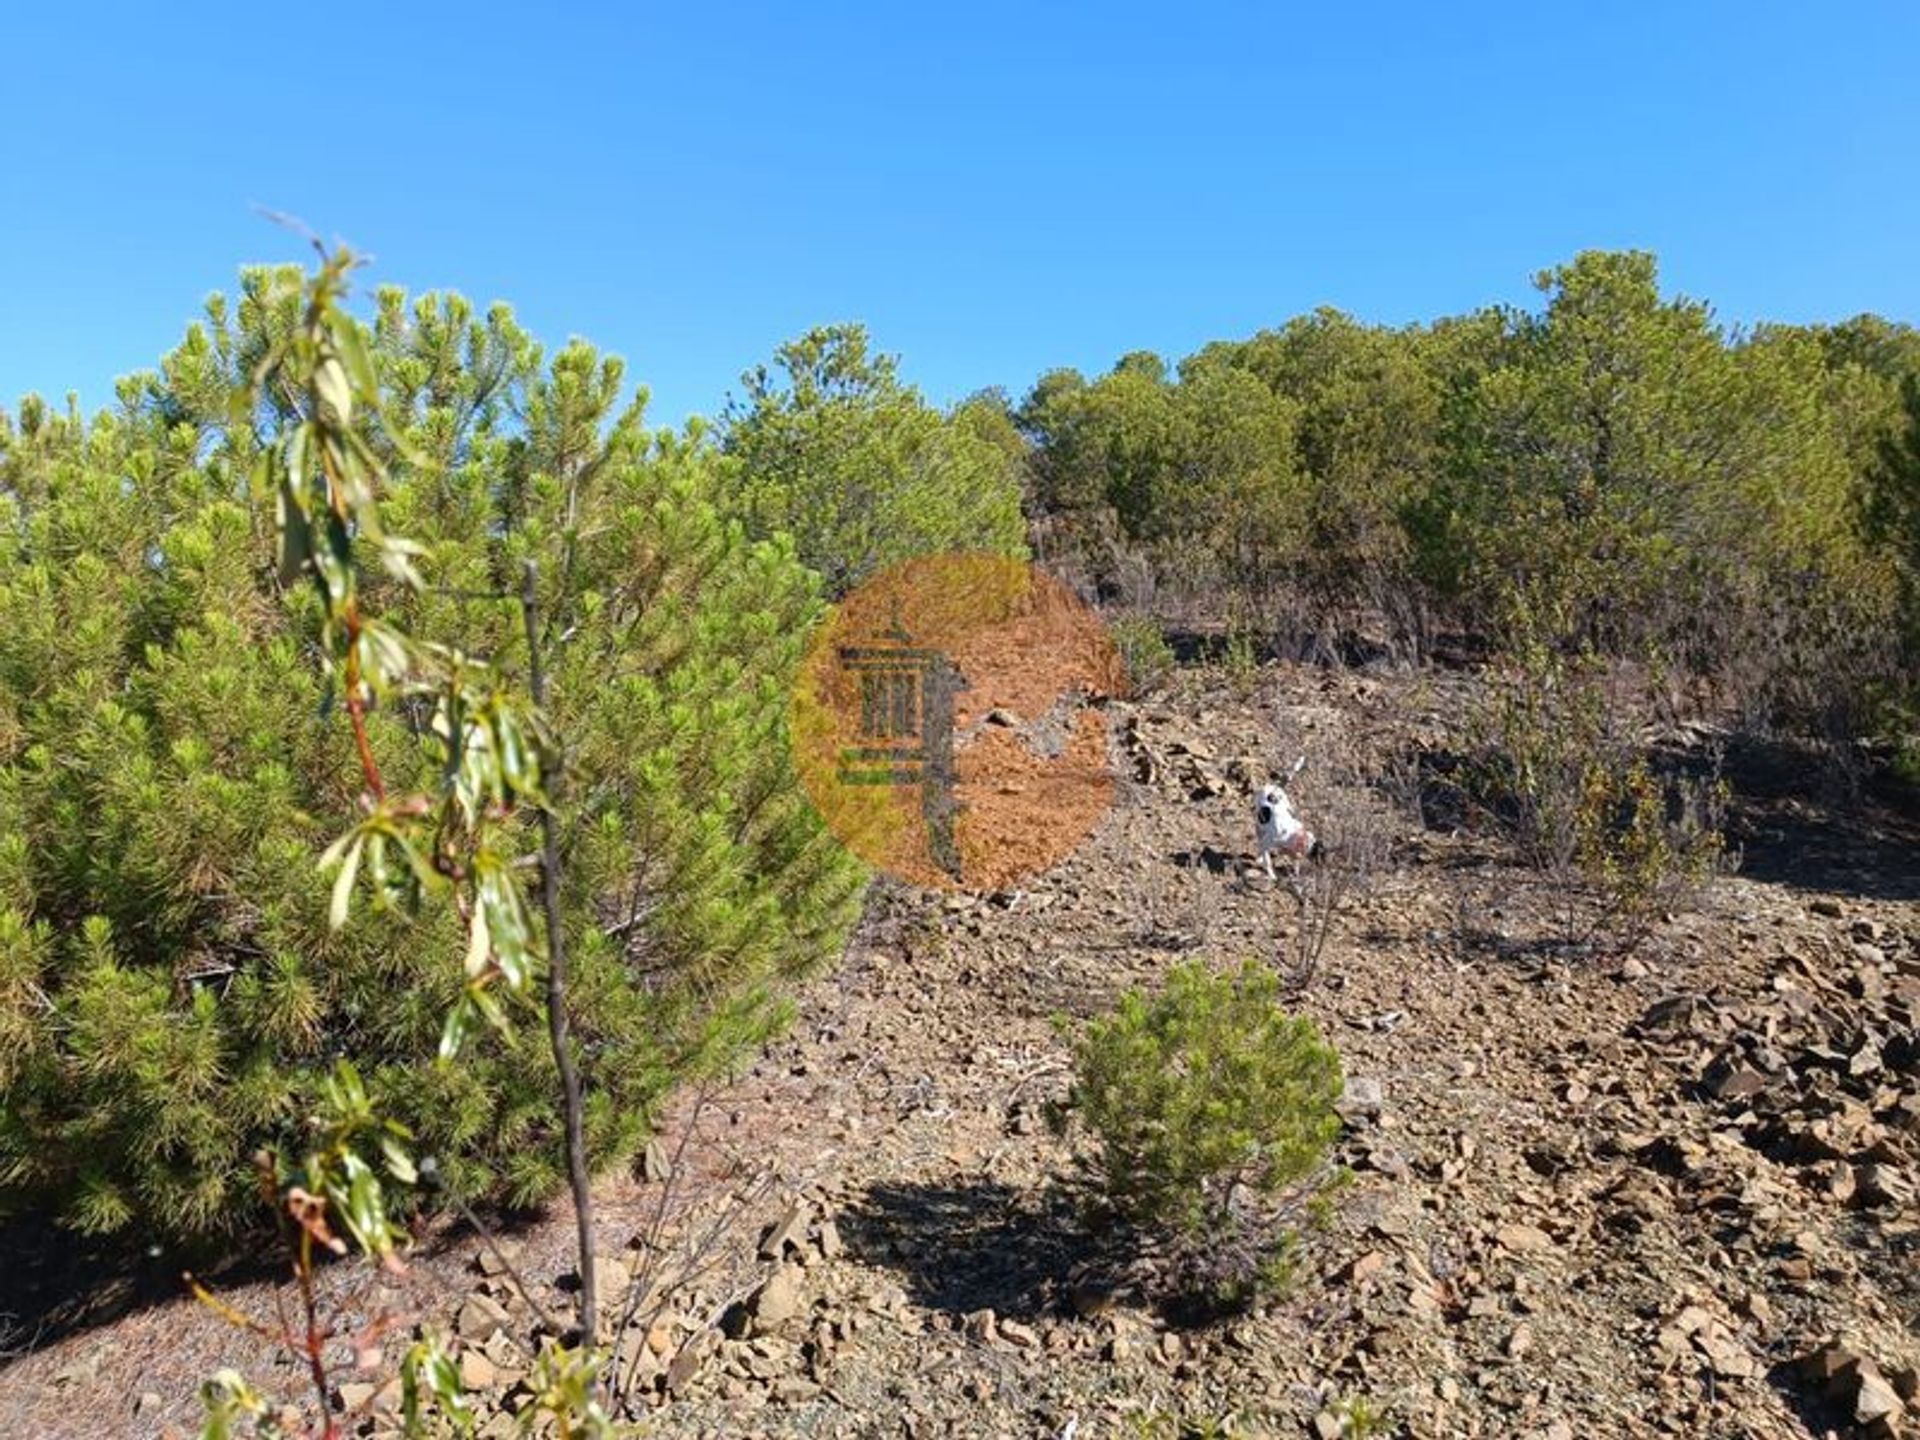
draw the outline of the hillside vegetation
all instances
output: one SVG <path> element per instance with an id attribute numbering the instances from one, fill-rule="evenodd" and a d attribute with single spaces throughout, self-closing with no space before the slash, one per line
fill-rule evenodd
<path id="1" fill-rule="evenodd" d="M 547 353 L 500 307 L 381 289 L 352 318 L 332 288 L 353 262 L 324 255 L 320 273 L 258 268 L 96 417 L 29 397 L 0 417 L 0 1221 L 42 1223 L 167 1255 L 248 1253 L 277 1216 L 308 1314 L 304 1340 L 280 1317 L 282 1350 L 310 1361 L 311 1403 L 337 1409 L 314 1299 L 315 1243 L 344 1254 L 328 1212 L 377 1260 L 445 1203 L 536 1209 L 572 1182 L 578 1245 L 570 1336 L 516 1274 L 495 1286 L 526 1333 L 485 1353 L 538 1398 L 516 1423 L 598 1436 L 692 1383 L 721 1331 L 755 1346 L 806 1311 L 787 1249 L 834 1261 L 843 1238 L 809 1211 L 769 1258 L 781 1269 L 691 1321 L 609 1256 L 612 1314 L 598 1305 L 589 1172 L 675 1171 L 650 1144 L 687 1086 L 725 1087 L 788 1026 L 801 982 L 898 924 L 937 947 L 913 1016 L 947 985 L 991 988 L 1014 1035 L 1040 1034 L 1041 1003 L 1010 951 L 971 947 L 1058 903 L 1024 943 L 1081 976 L 1057 1055 L 1017 1060 L 1038 1090 L 990 1118 L 1024 1139 L 1043 1108 L 1080 1142 L 1026 1159 L 1078 1177 L 1078 1221 L 1048 1200 L 1046 1251 L 1077 1268 L 967 1281 L 1002 1307 L 1134 1304 L 1248 1314 L 1283 1291 L 1346 1163 L 1406 1179 L 1353 1138 L 1382 1097 L 1344 1082 L 1342 1024 L 1380 1061 L 1413 999 L 1403 965 L 1535 967 L 1565 994 L 1655 979 L 1676 918 L 1694 909 L 1736 928 L 1755 985 L 1758 935 L 1723 903 L 1743 838 L 1790 849 L 1729 780 L 1728 756 L 1788 758 L 1801 790 L 1850 799 L 1920 763 L 1920 331 L 1877 318 L 1728 330 L 1704 303 L 1662 294 L 1651 255 L 1589 252 L 1538 277 L 1543 303 L 1389 329 L 1325 309 L 1177 362 L 1135 351 L 1099 377 L 1053 370 L 1016 401 L 1000 389 L 935 406 L 857 324 L 813 329 L 749 372 L 716 421 L 652 429 L 619 364 L 579 340 Z M 1123 811 L 1094 835 L 1108 868 L 1073 859 L 1024 890 L 931 905 L 895 886 L 879 896 L 806 799 L 788 749 L 789 698 L 806 644 L 829 605 L 891 564 L 955 548 L 1035 559 L 1102 607 L 1133 672 L 1134 694 L 1099 698 L 1126 761 Z M 1210 839 L 1299 748 L 1314 750 L 1330 860 L 1258 887 Z M 1912 1071 L 1907 932 L 1876 912 L 1850 929 L 1859 998 L 1884 1010 L 1847 1064 Z M 478 1347 L 420 1330 L 404 1375 L 457 1419 Z M 1275 683 L 1395 687 L 1392 734 L 1358 735 L 1342 707 L 1292 703 Z M 271 1404 L 232 1372 L 206 1392 L 215 1421 L 272 1433 Z M 1038 1330 L 943 1302 L 957 1335 L 1035 1349 Z M 1395 952 L 1321 982 L 1353 913 Z M 1832 1149 L 1852 1188 L 1908 1153 L 1877 1138 Z M 1483 1211 L 1501 1247 L 1530 1252 L 1572 1237 Z M 791 1076 L 854 1062 L 822 1020 Z M 1913 1102 L 1891 1085 L 1853 1097 L 1892 1128 Z M 1780 1420 L 1776 1405 L 1709 1397 L 1702 1417 Z M 1362 1025 L 1334 997 L 1351 972 L 1379 1008 Z M 1108 949 L 1161 994 L 1104 983 Z M 1616 1377 L 1613 1398 L 1643 1418 L 1648 1397 Z M 1048 1353 L 1091 1348 L 1048 1320 Z M 1863 1196 L 1907 1195 L 1892 1167 Z M 908 1054 L 919 1024 L 888 1011 Z"/>
<path id="2" fill-rule="evenodd" d="M 1920 403 L 1900 400 L 1900 381 L 1920 367 L 1920 334 L 1868 315 L 1838 325 L 1726 331 L 1702 302 L 1661 296 L 1651 255 L 1590 252 L 1542 275 L 1539 311 L 1491 309 L 1402 329 L 1371 327 L 1326 309 L 1245 340 L 1211 343 L 1172 369 L 1151 353 L 1130 354 L 1096 380 L 1068 370 L 1045 375 L 1009 415 L 1031 441 L 1030 488 L 1039 552 L 1122 604 L 1175 618 L 1206 613 L 1299 655 L 1333 655 L 1358 632 L 1407 660 L 1428 657 L 1445 635 L 1503 639 L 1521 597 L 1530 616 L 1552 618 L 1553 642 L 1653 666 L 1670 708 L 1725 713 L 1743 725 L 1796 732 L 1844 749 L 1911 699 L 1915 567 L 1912 451 L 1886 454 L 1889 435 L 1920 420 Z"/>

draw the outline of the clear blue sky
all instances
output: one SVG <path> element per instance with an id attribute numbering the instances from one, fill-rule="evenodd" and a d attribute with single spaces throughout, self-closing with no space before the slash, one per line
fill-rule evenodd
<path id="1" fill-rule="evenodd" d="M 937 400 L 998 382 L 1016 393 L 1057 363 L 1098 371 L 1134 347 L 1177 356 L 1325 303 L 1395 324 L 1529 296 L 1530 274 L 1590 246 L 1655 249 L 1670 287 L 1713 302 L 1724 319 L 1834 320 L 1865 309 L 1920 320 L 1920 4 L 1372 5 L 563 5 L 156 4 L 25 4 L 1 26 L 0 130 L 9 140 L 0 244 L 0 404 L 29 389 L 106 403 L 114 375 L 150 365 L 243 261 L 301 258 L 300 243 L 256 217 L 254 202 L 291 212 L 377 257 L 371 279 L 506 299 L 550 346 L 576 333 L 626 357 L 663 423 L 718 410 L 742 370 L 812 323 L 858 318 Z"/>

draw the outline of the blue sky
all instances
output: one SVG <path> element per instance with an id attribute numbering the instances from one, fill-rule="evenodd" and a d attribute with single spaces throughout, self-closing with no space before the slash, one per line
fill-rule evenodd
<path id="1" fill-rule="evenodd" d="M 662 423 L 718 410 L 743 370 L 808 325 L 857 318 L 936 400 L 998 383 L 1017 393 L 1054 364 L 1099 371 L 1131 348 L 1177 356 L 1325 303 L 1393 324 L 1531 296 L 1529 276 L 1588 247 L 1654 249 L 1668 287 L 1712 302 L 1727 321 L 1838 319 L 1865 309 L 1920 320 L 1920 4 L 1372 5 L 567 6 L 544 12 L 478 0 L 461 5 L 35 5 L 7 16 L 0 107 L 9 161 L 0 234 L 0 404 L 30 389 L 105 404 L 114 375 L 151 364 L 243 261 L 301 258 L 301 243 L 258 218 L 256 202 L 290 212 L 377 258 L 369 279 L 505 299 L 550 346 L 578 333 L 625 357 Z"/>

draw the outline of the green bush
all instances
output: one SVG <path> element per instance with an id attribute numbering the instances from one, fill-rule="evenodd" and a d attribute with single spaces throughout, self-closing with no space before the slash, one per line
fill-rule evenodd
<path id="1" fill-rule="evenodd" d="M 300 272 L 251 270 L 235 309 L 218 300 L 156 373 L 122 383 L 119 407 L 90 422 L 26 401 L 15 424 L 0 417 L 0 899 L 0 1212 L 41 1208 L 82 1230 L 201 1237 L 254 1221 L 248 1155 L 263 1144 L 284 1150 L 337 1056 L 354 1059 L 380 1112 L 408 1124 L 456 1193 L 532 1203 L 565 1177 L 551 1054 L 533 1038 L 537 1001 L 509 1006 L 521 1037 L 476 1036 L 455 1066 L 434 1062 L 443 1020 L 461 987 L 464 939 L 452 915 L 416 925 L 377 912 L 335 931 L 315 858 L 352 818 L 361 781 L 349 727 L 316 662 L 318 606 L 309 586 L 283 587 L 275 565 L 273 498 L 253 492 L 252 459 L 294 419 L 293 397 L 269 397 L 252 416 L 229 414 L 226 396 L 298 317 Z M 567 745 L 567 874 L 574 1033 L 586 1086 L 588 1147 L 602 1166 L 634 1152 L 675 1081 L 720 1065 L 781 1021 L 777 982 L 837 952 L 865 879 L 817 822 L 791 772 L 784 732 L 789 682 L 819 603 L 818 585 L 783 541 L 753 542 L 716 507 L 719 459 L 699 438 L 646 430 L 638 401 L 620 409 L 621 367 L 577 342 L 546 359 L 501 307 L 479 318 L 460 299 L 381 292 L 369 339 L 388 414 L 365 432 L 392 470 L 382 505 L 390 530 L 425 544 L 423 592 L 375 580 L 374 610 L 405 629 L 523 669 L 525 648 L 511 594 L 524 558 L 540 563 L 552 723 Z M 371 717 L 373 751 L 396 789 L 423 780 L 425 716 L 401 705 Z"/>
<path id="2" fill-rule="evenodd" d="M 1098 1215 L 1124 1240 L 1168 1261 L 1176 1289 L 1231 1304 L 1284 1281 L 1291 1267 L 1298 1234 L 1287 1221 L 1320 1196 L 1328 1179 L 1327 1152 L 1340 1127 L 1334 1107 L 1344 1085 L 1338 1058 L 1308 1017 L 1290 1015 L 1277 1004 L 1278 984 L 1272 973 L 1250 962 L 1236 973 L 1216 976 L 1197 963 L 1174 968 L 1158 998 L 1130 991 L 1113 1014 L 1092 1022 L 1073 1040 L 1074 1084 L 1059 1117 L 1076 1119 L 1092 1139 L 1078 1177 Z"/>
<path id="3" fill-rule="evenodd" d="M 1135 352 L 1091 384 L 1071 370 L 1044 375 L 1019 412 L 1020 423 L 1036 447 L 1029 463 L 1035 504 L 1046 516 L 1057 545 L 1109 595 L 1123 584 L 1126 556 L 1148 559 L 1157 582 L 1172 596 L 1216 597 L 1223 590 L 1243 599 L 1269 585 L 1297 553 L 1302 533 L 1300 479 L 1294 459 L 1296 407 L 1247 371 L 1197 357 L 1170 381 L 1164 363 L 1148 352 Z"/>
<path id="4" fill-rule="evenodd" d="M 1590 651 L 1574 650 L 1551 614 L 1515 590 L 1507 649 L 1493 667 L 1487 700 L 1470 720 L 1481 757 L 1469 780 L 1475 798 L 1500 824 L 1529 865 L 1543 875 L 1560 942 L 1573 947 L 1599 946 L 1623 954 L 1644 940 L 1661 913 L 1679 907 L 1720 870 L 1726 853 L 1721 825 L 1727 793 L 1719 781 L 1657 776 L 1628 733 L 1628 717 L 1607 663 Z"/>
<path id="5" fill-rule="evenodd" d="M 1133 695 L 1145 695 L 1159 688 L 1176 667 L 1176 657 L 1159 624 L 1146 615 L 1126 614 L 1111 623 L 1109 630 L 1122 661 Z"/>
<path id="6" fill-rule="evenodd" d="M 1229 630 L 1219 652 L 1218 665 L 1220 674 L 1233 693 L 1243 699 L 1250 696 L 1258 685 L 1260 665 L 1254 636 L 1244 625 L 1234 624 Z"/>

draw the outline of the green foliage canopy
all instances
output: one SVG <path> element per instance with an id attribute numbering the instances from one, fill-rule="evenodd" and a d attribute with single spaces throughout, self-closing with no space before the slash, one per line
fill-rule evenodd
<path id="1" fill-rule="evenodd" d="M 1186 1276 L 1209 1275 L 1229 1299 L 1281 1277 L 1295 1237 L 1270 1214 L 1246 1209 L 1246 1193 L 1284 1202 L 1310 1197 L 1330 1176 L 1324 1170 L 1328 1150 L 1341 1125 L 1334 1108 L 1344 1086 L 1339 1059 L 1308 1017 L 1291 1015 L 1278 1005 L 1278 982 L 1271 971 L 1250 962 L 1233 972 L 1214 976 L 1197 962 L 1173 968 L 1160 996 L 1128 992 L 1113 1013 L 1096 1019 L 1072 1039 L 1075 1080 L 1064 1111 L 1086 1129 L 1094 1145 L 1083 1158 L 1085 1183 L 1097 1206 L 1135 1237 L 1168 1249 Z"/>
<path id="2" fill-rule="evenodd" d="M 1654 257 L 1642 252 L 1587 252 L 1537 277 L 1538 309 L 1493 308 L 1402 329 L 1367 325 L 1325 308 L 1243 341 L 1211 343 L 1176 367 L 1138 351 L 1094 381 L 1068 369 L 1044 374 L 1014 414 L 1034 449 L 1028 467 L 1037 535 L 1110 597 L 1214 613 L 1286 643 L 1367 630 L 1416 659 L 1444 626 L 1500 640 L 1510 629 L 1515 594 L 1566 622 L 1552 641 L 1564 650 L 1631 658 L 1706 689 L 1752 724 L 1837 736 L 1870 730 L 1889 697 L 1912 688 L 1912 650 L 1896 640 L 1905 523 L 1899 520 L 1898 385 L 1920 362 L 1914 330 L 1866 315 L 1836 326 L 1723 327 L 1704 303 L 1662 295 Z"/>
<path id="3" fill-rule="evenodd" d="M 975 403 L 946 416 L 899 379 L 895 358 L 872 352 L 863 327 L 846 325 L 814 329 L 777 349 L 772 367 L 759 366 L 744 376 L 745 395 L 728 407 L 720 437 L 729 468 L 725 494 L 754 537 L 792 536 L 801 560 L 824 576 L 831 594 L 842 594 L 876 571 L 921 554 L 957 550 L 984 550 L 1024 557 L 1027 534 L 1021 508 L 1021 464 L 1004 421 L 996 423 L 993 406 Z"/>
<path id="4" fill-rule="evenodd" d="M 298 420 L 298 396 L 267 394 L 253 416 L 230 416 L 225 399 L 299 316 L 299 271 L 247 271 L 236 306 L 218 299 L 156 373 L 122 383 L 119 407 L 89 422 L 29 400 L 0 434 L 0 931 L 0 1207 L 44 1206 L 80 1229 L 203 1236 L 249 1220 L 247 1155 L 306 1115 L 333 1056 L 352 1055 L 382 1110 L 407 1124 L 456 1190 L 530 1203 L 563 1178 L 551 1057 L 537 1044 L 481 1035 L 453 1066 L 434 1061 L 442 1020 L 461 990 L 463 933 L 386 914 L 335 931 L 314 860 L 358 804 L 361 777 L 343 717 L 317 665 L 319 607 L 308 589 L 283 587 L 274 560 L 274 497 L 252 489 L 251 458 Z M 366 422 L 392 478 L 381 508 L 390 531 L 424 543 L 420 592 L 365 570 L 379 612 L 514 671 L 526 662 L 512 595 L 522 559 L 539 561 L 553 729 L 565 739 L 570 806 L 565 839 L 576 1047 L 589 1092 L 587 1141 L 601 1165 L 633 1151 L 673 1082 L 720 1066 L 781 1020 L 777 983 L 837 951 L 865 879 L 823 831 L 791 773 L 784 736 L 788 683 L 819 602 L 818 585 L 783 539 L 753 540 L 723 514 L 719 457 L 698 436 L 648 431 L 640 398 L 620 407 L 621 367 L 578 341 L 547 357 L 500 306 L 481 316 L 458 297 L 383 290 L 366 337 L 392 429 Z M 421 778 L 425 716 L 402 704 L 369 717 L 380 769 L 400 783 Z"/>

